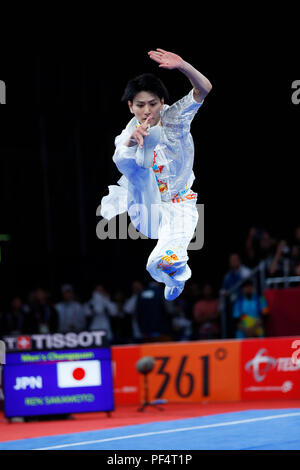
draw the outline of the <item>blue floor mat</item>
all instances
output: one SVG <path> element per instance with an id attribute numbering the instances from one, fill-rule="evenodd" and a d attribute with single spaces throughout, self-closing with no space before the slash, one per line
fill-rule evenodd
<path id="1" fill-rule="evenodd" d="M 35 438 L 4 442 L 0 442 L 0 450 L 28 450 L 34 449 L 59 450 L 187 450 L 300 450 L 300 409 L 269 410 L 253 410 L 177 420 L 164 422 L 157 422 L 92 431 Z"/>

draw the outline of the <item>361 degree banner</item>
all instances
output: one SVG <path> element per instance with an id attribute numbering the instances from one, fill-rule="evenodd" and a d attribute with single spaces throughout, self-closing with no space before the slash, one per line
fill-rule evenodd
<path id="1" fill-rule="evenodd" d="M 155 343 L 132 346 L 113 346 L 112 355 L 114 371 L 114 389 L 116 405 L 121 404 L 136 404 L 144 400 L 143 376 L 136 371 L 136 363 L 140 357 L 151 356 L 155 359 L 155 367 L 149 375 L 149 400 L 165 399 L 169 402 L 230 401 L 240 400 L 240 341 L 200 341 L 188 343 L 183 342 L 177 343 Z"/>
<path id="2" fill-rule="evenodd" d="M 240 343 L 235 341 L 202 341 L 200 342 L 188 342 L 141 345 L 142 356 L 151 356 L 155 358 L 155 367 L 149 376 L 149 388 L 150 400 L 163 399 L 173 402 L 226 401 L 240 400 L 240 377 L 238 372 L 240 363 Z"/>

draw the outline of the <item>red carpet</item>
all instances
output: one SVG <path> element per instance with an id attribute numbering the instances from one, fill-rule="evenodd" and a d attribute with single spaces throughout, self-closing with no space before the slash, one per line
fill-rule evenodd
<path id="1" fill-rule="evenodd" d="M 76 414 L 72 415 L 72 419 L 49 421 L 43 421 L 24 423 L 9 423 L 5 418 L 1 412 L 0 417 L 0 441 L 5 441 L 38 437 L 103 429 L 107 428 L 127 426 L 157 421 L 165 421 L 195 417 L 230 412 L 241 411 L 249 409 L 275 409 L 300 408 L 300 400 L 292 400 L 288 401 L 260 401 L 242 402 L 208 403 L 168 404 L 162 405 L 165 411 L 160 411 L 154 408 L 149 407 L 142 413 L 137 411 L 138 405 L 122 406 L 118 406 L 115 411 L 111 412 L 111 418 L 104 413 L 92 413 Z"/>

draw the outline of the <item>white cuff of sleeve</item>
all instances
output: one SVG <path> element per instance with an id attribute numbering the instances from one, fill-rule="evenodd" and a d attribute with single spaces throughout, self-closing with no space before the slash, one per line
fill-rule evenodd
<path id="1" fill-rule="evenodd" d="M 134 157 L 136 153 L 137 149 L 137 144 L 133 146 L 126 146 L 125 144 L 121 144 L 122 150 L 123 150 L 122 154 L 123 153 L 130 157 Z"/>
<path id="2" fill-rule="evenodd" d="M 145 168 L 150 168 L 153 166 L 154 150 L 157 145 L 160 141 L 161 133 L 161 127 L 158 125 L 148 128 L 149 135 L 144 137 L 143 146 L 141 149 L 140 146 L 137 150 L 136 157 L 137 164 Z"/>

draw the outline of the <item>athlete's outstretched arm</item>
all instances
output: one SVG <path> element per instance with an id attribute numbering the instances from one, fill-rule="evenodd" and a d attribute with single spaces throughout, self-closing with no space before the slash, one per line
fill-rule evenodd
<path id="1" fill-rule="evenodd" d="M 197 102 L 201 102 L 207 95 L 211 91 L 212 87 L 210 81 L 190 64 L 185 61 L 178 55 L 174 53 L 163 50 L 158 48 L 156 51 L 149 51 L 148 54 L 151 59 L 159 63 L 159 67 L 170 69 L 177 69 L 186 75 L 189 79 L 194 89 L 194 98 Z"/>

